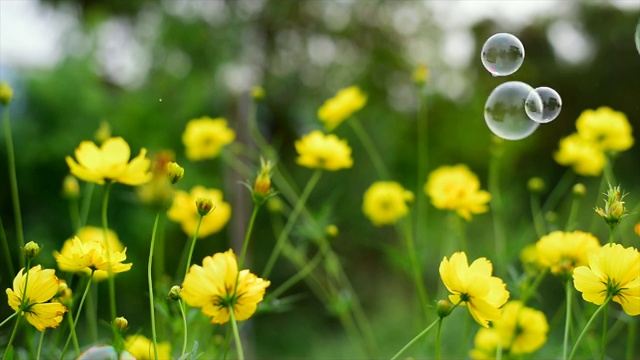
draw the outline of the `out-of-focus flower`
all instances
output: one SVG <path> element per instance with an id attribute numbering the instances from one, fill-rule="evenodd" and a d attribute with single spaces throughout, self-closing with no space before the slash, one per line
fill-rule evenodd
<path id="1" fill-rule="evenodd" d="M 634 228 L 635 233 L 639 236 L 640 236 L 640 222 L 636 224 Z"/>
<path id="2" fill-rule="evenodd" d="M 318 110 L 318 117 L 325 125 L 325 129 L 330 132 L 339 126 L 343 121 L 351 116 L 355 112 L 363 108 L 366 103 L 367 98 L 357 86 L 350 86 L 339 91 L 334 97 L 327 100 L 325 102 Z"/>
<path id="3" fill-rule="evenodd" d="M 73 293 L 71 289 L 68 285 L 65 280 L 58 280 L 58 289 L 55 296 L 52 300 L 61 303 L 67 307 L 71 307 L 73 300 Z"/>
<path id="4" fill-rule="evenodd" d="M 72 175 L 68 175 L 64 178 L 63 183 L 63 194 L 65 198 L 70 199 L 75 199 L 79 198 L 80 191 L 79 188 L 79 184 L 76 178 Z"/>
<path id="5" fill-rule="evenodd" d="M 604 106 L 594 110 L 589 109 L 582 112 L 576 122 L 576 127 L 579 135 L 584 139 L 597 145 L 603 151 L 612 151 L 619 152 L 627 150 L 633 145 L 634 141 L 631 127 L 625 114 Z"/>
<path id="6" fill-rule="evenodd" d="M 92 141 L 83 141 L 75 151 L 76 162 L 70 155 L 65 158 L 72 174 L 82 180 L 95 183 L 102 184 L 106 182 L 117 182 L 134 186 L 141 185 L 147 182 L 151 179 L 152 175 L 149 171 L 152 162 L 146 156 L 146 149 L 141 149 L 140 154 L 129 162 L 131 153 L 130 148 L 126 141 L 120 137 L 108 138 L 99 149 Z"/>
<path id="7" fill-rule="evenodd" d="M 450 260 L 445 257 L 440 264 L 439 272 L 444 284 L 451 293 L 449 299 L 452 303 L 467 306 L 473 318 L 482 326 L 488 327 L 488 322 L 499 320 L 501 312 L 500 307 L 505 304 L 509 297 L 509 293 L 506 289 L 506 285 L 500 278 L 492 276 L 492 263 L 485 258 L 478 258 L 469 266 L 465 252 L 456 252 L 451 256 Z"/>
<path id="8" fill-rule="evenodd" d="M 623 198 L 627 194 L 623 194 L 619 186 L 613 186 L 609 185 L 609 189 L 605 195 L 605 208 L 596 207 L 595 212 L 603 218 L 610 228 L 615 228 L 620 223 L 621 219 L 627 215 L 628 211 L 624 204 Z"/>
<path id="9" fill-rule="evenodd" d="M 403 188 L 399 183 L 390 181 L 378 181 L 373 184 L 365 191 L 362 209 L 364 213 L 371 221 L 376 226 L 389 225 L 394 224 L 401 218 L 405 216 L 410 211 L 406 203 L 413 201 L 414 196 L 413 193 Z"/>
<path id="10" fill-rule="evenodd" d="M 545 183 L 543 179 L 539 177 L 532 177 L 534 178 L 530 178 L 527 184 L 527 187 L 530 192 L 536 194 L 542 194 L 545 190 Z"/>
<path id="11" fill-rule="evenodd" d="M 13 97 L 13 90 L 10 85 L 6 82 L 0 82 L 0 104 L 7 106 L 11 101 Z"/>
<path id="12" fill-rule="evenodd" d="M 195 161 L 215 158 L 218 156 L 222 148 L 235 140 L 235 132 L 228 127 L 227 120 L 223 118 L 212 119 L 207 116 L 190 120 L 187 124 L 185 131 L 182 136 L 182 141 L 186 148 L 186 155 L 189 160 Z"/>
<path id="13" fill-rule="evenodd" d="M 559 149 L 554 155 L 554 159 L 561 165 L 568 166 L 572 166 L 574 172 L 580 175 L 587 176 L 597 176 L 601 174 L 607 160 L 604 152 L 594 143 L 583 138 L 578 133 L 574 133 L 560 140 Z"/>
<path id="14" fill-rule="evenodd" d="M 435 207 L 439 209 L 456 211 L 459 215 L 467 220 L 471 220 L 471 214 L 479 214 L 488 211 L 487 203 L 490 201 L 491 197 L 488 192 L 480 189 L 480 183 L 477 176 L 465 165 L 460 164 L 453 166 L 444 166 L 440 167 L 429 174 L 428 180 L 424 187 L 425 194 L 431 198 L 431 202 Z"/>
<path id="15" fill-rule="evenodd" d="M 511 355 L 518 355 L 532 353 L 541 347 L 546 341 L 549 328 L 547 320 L 544 314 L 540 311 L 524 306 L 520 301 L 510 301 L 502 309 L 502 315 L 500 319 L 493 322 L 493 327 L 501 337 L 503 348 L 508 348 Z"/>
<path id="16" fill-rule="evenodd" d="M 418 85 L 422 85 L 426 83 L 429 78 L 429 71 L 428 67 L 424 64 L 419 64 L 415 69 L 412 75 L 412 79 L 414 83 Z"/>
<path id="17" fill-rule="evenodd" d="M 320 168 L 325 170 L 334 171 L 352 167 L 353 161 L 351 154 L 351 150 L 346 141 L 340 139 L 333 134 L 325 135 L 321 132 L 316 130 L 304 136 L 295 142 L 295 147 L 299 155 L 296 161 L 299 165 L 310 168 Z"/>
<path id="18" fill-rule="evenodd" d="M 539 261 L 538 252 L 537 248 L 535 244 L 529 244 L 520 251 L 519 258 L 522 263 L 525 270 L 528 274 L 533 274 L 538 273 L 539 270 L 544 267 Z"/>
<path id="19" fill-rule="evenodd" d="M 500 336 L 496 330 L 492 328 L 480 328 L 474 338 L 474 347 L 469 354 L 472 359 L 477 360 L 495 360 L 498 346 L 504 346 L 501 342 Z"/>
<path id="20" fill-rule="evenodd" d="M 581 292 L 584 300 L 601 306 L 608 297 L 621 305 L 627 315 L 635 316 L 640 314 L 640 254 L 637 249 L 632 247 L 626 248 L 619 244 L 607 244 L 598 250 L 589 254 L 588 266 L 577 267 L 573 272 L 574 287 Z"/>
<path id="21" fill-rule="evenodd" d="M 39 264 L 28 270 L 28 279 L 24 268 L 17 274 L 13 281 L 13 288 L 7 288 L 6 293 L 8 297 L 8 303 L 11 308 L 25 317 L 29 323 L 36 327 L 39 331 L 43 331 L 47 328 L 55 328 L 60 324 L 67 309 L 64 305 L 58 302 L 49 302 L 56 294 L 58 290 L 58 280 L 53 269 L 48 269 L 43 270 Z"/>
<path id="22" fill-rule="evenodd" d="M 184 168 L 175 162 L 171 161 L 168 161 L 165 167 L 165 171 L 167 176 L 170 180 L 172 184 L 174 184 L 183 179 L 184 175 Z"/>
<path id="23" fill-rule="evenodd" d="M 179 223 L 186 234 L 190 236 L 194 236 L 200 217 L 196 203 L 197 199 L 209 199 L 215 210 L 202 218 L 202 222 L 198 234 L 198 238 L 202 238 L 219 231 L 226 225 L 231 215 L 231 208 L 229 204 L 223 201 L 223 194 L 220 190 L 214 189 L 209 189 L 202 186 L 195 186 L 189 193 L 182 191 L 175 191 L 173 202 L 167 214 L 171 220 Z"/>
<path id="24" fill-rule="evenodd" d="M 205 315 L 211 317 L 211 323 L 224 324 L 230 320 L 230 309 L 233 309 L 235 320 L 240 321 L 248 319 L 256 311 L 258 303 L 262 301 L 266 288 L 270 285 L 269 281 L 259 278 L 248 270 L 238 271 L 238 266 L 235 254 L 231 249 L 223 253 L 217 253 L 212 256 L 208 256 L 203 259 L 203 266 L 192 265 L 182 284 L 181 298 L 189 305 L 193 307 L 199 307 Z"/>
<path id="25" fill-rule="evenodd" d="M 96 131 L 94 135 L 94 139 L 97 143 L 101 144 L 105 142 L 107 139 L 111 138 L 111 129 L 109 123 L 106 121 L 101 121 L 99 127 Z"/>
<path id="26" fill-rule="evenodd" d="M 111 249 L 108 254 L 103 240 L 95 241 L 97 240 L 83 242 L 76 236 L 66 241 L 60 253 L 55 250 L 54 256 L 58 264 L 59 269 L 68 272 L 85 272 L 94 270 L 96 271 L 101 270 L 108 274 L 109 269 L 113 273 L 118 273 L 130 270 L 132 263 L 121 263 L 126 260 L 126 248 L 120 252 Z"/>
<path id="27" fill-rule="evenodd" d="M 596 237 L 589 233 L 578 231 L 571 232 L 555 231 L 540 238 L 536 245 L 540 264 L 549 268 L 553 274 L 565 278 L 570 277 L 575 267 L 579 266 L 586 265 L 588 260 L 588 254 L 600 247 L 599 241 Z"/>
<path id="28" fill-rule="evenodd" d="M 141 335 L 132 335 L 125 338 L 124 343 L 124 347 L 136 360 L 152 360 L 156 358 L 153 343 L 151 340 Z M 157 358 L 162 360 L 171 359 L 171 344 L 168 342 L 157 342 L 158 355 Z"/>
<path id="29" fill-rule="evenodd" d="M 262 100 L 265 96 L 265 89 L 259 86 L 254 86 L 251 90 L 251 95 L 254 100 Z"/>

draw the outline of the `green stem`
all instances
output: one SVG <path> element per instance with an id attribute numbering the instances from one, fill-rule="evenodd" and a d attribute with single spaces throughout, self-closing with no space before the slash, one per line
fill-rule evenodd
<path id="1" fill-rule="evenodd" d="M 1 324 L 0 322 L 0 327 L 1 327 L 6 323 L 12 319 L 13 317 L 17 316 L 19 312 L 16 312 L 14 313 L 8 317 L 3 321 L 2 322 Z"/>
<path id="2" fill-rule="evenodd" d="M 41 334 L 38 345 L 36 357 L 36 360 L 40 360 L 41 351 L 43 342 L 44 335 L 46 330 L 46 327 L 45 330 L 42 331 Z"/>
<path id="3" fill-rule="evenodd" d="M 603 309 L 604 314 L 603 315 L 603 330 L 602 334 L 601 351 L 601 355 L 599 359 L 604 360 L 605 356 L 605 352 L 607 341 L 608 320 L 608 306 Z"/>
<path id="4" fill-rule="evenodd" d="M 603 174 L 608 184 L 615 184 L 616 182 L 615 177 L 613 171 L 612 161 L 611 157 L 608 156 L 603 170 Z"/>
<path id="5" fill-rule="evenodd" d="M 417 122 L 417 168 L 416 197 L 416 211 L 415 215 L 416 227 L 416 242 L 426 242 L 427 224 L 427 214 L 426 197 L 417 195 L 423 193 L 423 185 L 427 178 L 428 162 L 428 129 L 427 106 L 423 93 L 424 85 L 416 85 L 418 103 Z"/>
<path id="6" fill-rule="evenodd" d="M 391 360 L 393 360 L 398 359 L 400 355 L 401 355 L 410 347 L 422 337 L 428 333 L 433 327 L 441 321 L 441 318 L 438 318 L 426 328 L 417 335 L 411 340 L 392 357 Z"/>
<path id="7" fill-rule="evenodd" d="M 79 343 L 77 337 L 76 331 L 71 331 L 72 338 L 74 347 L 74 349 L 79 355 L 80 351 L 80 348 Z M 73 315 L 72 311 L 68 308 L 68 315 L 66 316 L 70 325 L 70 329 L 73 329 L 73 323 L 72 325 L 73 319 Z M 89 298 L 91 298 L 91 295 L 89 295 Z"/>
<path id="8" fill-rule="evenodd" d="M 152 268 L 154 248 L 160 215 L 162 213 L 158 212 L 155 218 L 152 233 L 149 255 L 147 271 L 148 284 L 150 305 L 151 321 L 152 338 L 154 353 L 154 357 L 156 360 L 158 359 L 157 336 L 156 330 L 155 317 L 153 285 Z"/>
<path id="9" fill-rule="evenodd" d="M 491 197 L 490 205 L 492 212 L 493 224 L 495 236 L 495 249 L 500 266 L 504 265 L 505 251 L 505 234 L 503 225 L 502 202 L 500 188 L 500 162 L 503 150 L 503 146 L 502 142 L 493 143 L 495 147 L 491 152 L 489 167 L 489 177 L 488 184 Z"/>
<path id="10" fill-rule="evenodd" d="M 538 239 L 546 234 L 546 227 L 544 221 L 543 215 L 541 210 L 540 199 L 539 195 L 531 193 L 530 200 L 531 211 L 533 219 L 537 237 Z"/>
<path id="11" fill-rule="evenodd" d="M 523 306 L 524 306 L 535 291 L 548 272 L 548 268 L 543 269 L 545 270 L 540 271 L 535 279 L 531 285 L 526 288 L 521 297 L 521 302 Z"/>
<path id="12" fill-rule="evenodd" d="M 325 246 L 319 250 L 312 259 L 305 264 L 298 272 L 286 281 L 275 290 L 269 293 L 269 297 L 276 299 L 283 293 L 298 282 L 305 278 L 309 273 L 311 273 L 321 261 L 323 257 L 326 253 L 327 247 Z"/>
<path id="13" fill-rule="evenodd" d="M 405 242 L 413 274 L 413 279 L 419 296 L 420 306 L 423 310 L 427 322 L 429 319 L 429 313 L 428 308 L 429 302 L 427 293 L 424 287 L 424 281 L 421 268 L 417 258 L 412 230 L 411 218 L 406 216 L 405 223 Z"/>
<path id="14" fill-rule="evenodd" d="M 10 249 L 8 245 L 8 241 L 6 235 L 5 230 L 3 226 L 2 220 L 0 217 L 0 239 L 2 240 L 3 248 L 3 252 L 5 255 L 5 261 L 7 265 L 9 270 L 10 278 L 15 278 L 15 272 L 13 266 L 12 257 L 10 253 Z"/>
<path id="15" fill-rule="evenodd" d="M 252 170 L 243 163 L 237 160 L 236 156 L 226 150 L 222 150 L 221 157 L 224 163 L 226 164 L 243 177 L 246 178 L 250 178 L 252 175 Z"/>
<path id="16" fill-rule="evenodd" d="M 285 242 L 297 219 L 303 209 L 310 194 L 313 189 L 317 184 L 322 174 L 322 169 L 317 169 L 313 174 L 309 180 L 295 206 L 283 230 L 280 234 L 276 242 L 276 244 L 269 258 L 262 275 L 263 278 L 268 278 Z"/>
<path id="17" fill-rule="evenodd" d="M 77 233 L 81 226 L 80 223 L 81 223 L 80 216 L 77 199 L 70 199 L 68 200 L 69 204 L 69 211 L 71 223 L 72 228 L 74 233 Z"/>
<path id="18" fill-rule="evenodd" d="M 569 337 L 571 318 L 572 292 L 573 294 L 572 284 L 570 280 L 565 280 L 566 296 L 566 306 L 565 327 L 564 331 L 563 352 L 563 360 L 567 360 L 568 347 L 569 343 Z"/>
<path id="19" fill-rule="evenodd" d="M 229 351 L 231 339 L 231 325 L 228 325 L 226 328 L 226 332 L 225 336 L 224 345 L 223 360 L 226 360 Z"/>
<path id="20" fill-rule="evenodd" d="M 5 130 L 7 153 L 9 172 L 10 184 L 13 206 L 15 221 L 17 241 L 20 248 L 24 247 L 24 235 L 23 231 L 18 189 L 17 174 L 16 168 L 14 146 L 12 136 L 11 125 L 8 107 L 5 105 L 4 116 Z M 24 258 L 20 255 L 19 260 L 20 268 L 24 267 L 25 263 Z"/>
<path id="21" fill-rule="evenodd" d="M 246 232 L 240 257 L 238 263 L 238 269 L 241 270 L 244 262 L 244 260 L 250 239 L 256 217 L 260 206 L 255 203 L 253 209 L 250 219 L 248 227 Z"/>
<path id="22" fill-rule="evenodd" d="M 569 167 L 566 171 L 553 189 L 542 207 L 542 213 L 555 209 L 562 197 L 569 189 L 575 178 L 575 174 Z"/>
<path id="23" fill-rule="evenodd" d="M 443 318 L 439 318 L 437 333 L 436 337 L 436 341 L 435 358 L 438 360 L 440 359 L 441 341 L 440 339 L 441 335 L 441 330 L 443 321 Z"/>
<path id="24" fill-rule="evenodd" d="M 77 324 L 84 302 L 87 295 L 92 282 L 92 278 L 95 270 L 92 270 L 84 292 L 79 305 L 75 318 L 71 323 L 71 333 L 67 339 L 62 351 L 60 358 L 63 359 L 69 345 L 71 339 L 76 330 L 75 327 Z"/>
<path id="25" fill-rule="evenodd" d="M 237 355 L 239 360 L 244 360 L 244 356 L 240 337 L 235 316 L 233 307 L 229 307 L 229 314 L 231 319 L 231 323 L 234 337 L 234 341 L 236 345 Z"/>
<path id="26" fill-rule="evenodd" d="M 110 242 L 108 236 L 108 225 L 107 214 L 110 190 L 113 183 L 111 182 L 107 182 L 104 187 L 101 217 L 102 221 L 103 239 L 105 246 L 107 266 L 107 272 L 109 289 L 110 309 L 110 323 L 115 337 L 117 331 L 113 322 L 116 317 L 117 312 L 116 309 L 115 284 L 112 270 Z"/>
<path id="27" fill-rule="evenodd" d="M 201 225 L 203 219 L 203 215 L 200 215 L 196 229 L 196 230 L 192 239 L 188 256 L 186 264 L 186 266 L 183 279 L 185 279 L 188 273 L 190 266 L 195 245 L 197 238 Z"/>
<path id="28" fill-rule="evenodd" d="M 352 117 L 347 121 L 364 147 L 372 162 L 377 172 L 378 176 L 382 179 L 390 179 L 389 173 L 379 153 L 378 153 L 372 140 L 368 135 L 357 119 Z"/>
<path id="29" fill-rule="evenodd" d="M 97 291 L 98 287 L 93 287 L 89 295 L 88 294 L 87 305 L 86 318 L 87 324 L 91 338 L 94 343 L 97 343 L 98 339 L 97 314 L 97 307 L 96 303 L 98 295 Z M 75 341 L 77 342 L 77 338 Z"/>
<path id="30" fill-rule="evenodd" d="M 17 319 L 15 324 L 11 335 L 8 343 L 7 343 L 5 352 L 3 356 L 3 360 L 7 359 L 6 358 L 7 353 L 8 353 L 17 332 L 18 326 L 21 318 L 20 315 Z M 14 352 L 12 351 L 11 351 L 12 353 Z"/>
<path id="31" fill-rule="evenodd" d="M 570 210 L 570 213 L 565 227 L 565 231 L 572 231 L 574 228 L 575 219 L 576 219 L 581 199 L 577 196 L 574 196 L 572 202 Z"/>
<path id="32" fill-rule="evenodd" d="M 609 243 L 610 247 L 612 245 L 614 240 L 614 236 L 615 226 L 610 226 L 609 239 Z"/>
<path id="33" fill-rule="evenodd" d="M 80 228 L 86 224 L 88 216 L 92 199 L 93 191 L 95 184 L 93 183 L 86 183 L 85 187 L 84 185 L 83 197 L 80 215 Z"/>
<path id="34" fill-rule="evenodd" d="M 628 333 L 626 353 L 626 360 L 633 360 L 635 347 L 635 344 L 637 340 L 636 337 L 636 331 L 637 323 L 634 318 L 630 318 L 629 321 L 630 321 L 628 329 Z"/>
<path id="35" fill-rule="evenodd" d="M 178 298 L 178 303 L 182 319 L 184 333 L 183 337 L 183 341 L 180 359 L 184 358 L 184 354 L 186 353 L 188 334 L 187 320 L 184 308 L 185 308 L 185 304 L 179 299 Z"/>
<path id="36" fill-rule="evenodd" d="M 568 358 L 570 360 L 574 357 L 580 342 L 586 333 L 587 330 L 591 324 L 595 319 L 600 312 L 607 306 L 609 301 L 610 301 L 610 296 L 607 296 L 607 297 L 602 305 L 596 310 L 588 321 L 579 335 L 573 346 L 572 350 Z"/>

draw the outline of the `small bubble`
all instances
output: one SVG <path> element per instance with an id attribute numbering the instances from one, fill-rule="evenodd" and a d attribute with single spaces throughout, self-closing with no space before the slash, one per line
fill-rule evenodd
<path id="1" fill-rule="evenodd" d="M 493 76 L 506 76 L 515 73 L 523 63 L 525 55 L 524 47 L 521 41 L 514 35 L 506 33 L 499 33 L 490 37 L 483 45 L 481 55 L 481 59 L 484 66 Z"/>
<path id="2" fill-rule="evenodd" d="M 636 27 L 635 36 L 634 35 L 636 48 L 639 54 L 640 54 L 640 21 L 639 21 Z"/>
<path id="3" fill-rule="evenodd" d="M 159 98 L 159 102 L 162 102 L 163 101 L 162 98 Z"/>
<path id="4" fill-rule="evenodd" d="M 562 104 L 562 100 L 559 94 L 554 89 L 547 87 L 538 87 L 532 92 L 531 92 L 526 101 L 525 108 L 527 115 L 534 121 L 540 123 L 547 123 L 556 119 L 561 110 Z M 543 105 L 542 112 L 538 111 L 537 103 L 538 97 L 542 100 Z"/>
<path id="5" fill-rule="evenodd" d="M 525 102 L 530 101 L 527 105 L 532 112 L 542 113 L 543 105 L 542 99 L 532 87 L 525 83 L 516 81 L 511 81 L 499 85 L 491 92 L 485 104 L 484 116 L 486 124 L 493 133 L 499 137 L 508 140 L 517 140 L 525 138 L 532 134 L 538 128 L 539 123 L 534 121 L 529 117 L 525 108 Z"/>

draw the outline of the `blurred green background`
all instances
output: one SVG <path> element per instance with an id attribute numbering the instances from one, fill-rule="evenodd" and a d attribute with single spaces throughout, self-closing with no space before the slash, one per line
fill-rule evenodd
<path id="1" fill-rule="evenodd" d="M 506 141 L 501 174 L 509 265 L 497 270 L 507 283 L 513 283 L 521 247 L 537 240 L 532 228 L 526 181 L 540 175 L 551 188 L 567 171 L 551 158 L 560 139 L 575 131 L 575 121 L 583 110 L 606 106 L 627 114 L 637 142 L 640 123 L 640 57 L 632 39 L 640 16 L 638 1 L 521 1 L 517 2 L 323 1 L 251 0 L 215 1 L 52 0 L 39 2 L 3 1 L 0 5 L 2 16 L 0 76 L 16 90 L 10 109 L 26 240 L 45 246 L 38 260 L 47 267 L 56 267 L 52 254 L 72 233 L 67 204 L 61 194 L 61 183 L 68 170 L 64 160 L 82 140 L 91 140 L 101 121 L 108 121 L 114 135 L 125 137 L 135 154 L 143 146 L 152 154 L 168 148 L 187 171 L 182 190 L 198 184 L 222 189 L 233 208 L 232 220 L 223 231 L 198 242 L 194 262 L 242 241 L 250 207 L 248 191 L 236 181 L 246 179 L 218 159 L 192 164 L 186 160 L 180 136 L 188 120 L 203 116 L 226 117 L 238 134 L 237 143 L 226 150 L 228 155 L 254 146 L 246 126 L 249 89 L 259 84 L 267 93 L 257 112 L 262 133 L 279 149 L 278 165 L 287 168 L 302 188 L 312 171 L 296 166 L 293 142 L 304 133 L 322 127 L 315 115 L 318 107 L 341 88 L 357 84 L 368 96 L 367 106 L 356 115 L 374 141 L 396 180 L 421 197 L 424 179 L 416 180 L 416 94 L 410 77 L 417 64 L 425 63 L 431 72 L 427 87 L 429 169 L 463 162 L 478 174 L 486 190 L 491 134 L 483 120 L 483 105 L 492 88 L 510 79 L 553 88 L 563 97 L 561 116 L 521 141 Z M 354 168 L 325 175 L 309 201 L 309 208 L 340 228 L 340 235 L 332 243 L 373 325 L 383 356 L 390 356 L 422 328 L 403 245 L 392 227 L 374 228 L 360 211 L 363 191 L 378 178 L 370 161 L 351 129 L 343 125 L 335 132 L 353 147 Z M 349 343 L 339 322 L 301 283 L 287 293 L 303 295 L 291 311 L 255 316 L 250 329 L 256 358 L 349 358 L 366 356 L 355 345 Z M 117 278 L 119 309 L 135 330 L 150 336 L 145 271 L 154 212 L 139 204 L 132 189 L 118 184 L 113 190 L 108 221 L 127 248 L 133 270 Z M 482 66 L 479 56 L 483 41 L 496 32 L 512 32 L 525 45 L 526 57 L 520 70 L 507 78 L 493 78 Z M 628 192 L 627 205 L 637 211 L 626 218 L 619 233 L 625 245 L 639 246 L 631 228 L 640 219 L 640 148 L 636 145 L 616 159 L 614 170 L 618 182 Z M 437 270 L 447 235 L 446 214 L 429 207 L 426 239 L 419 239 L 418 248 L 428 288 L 432 297 L 440 281 Z M 470 259 L 494 256 L 492 213 L 476 216 L 467 226 Z M 591 230 L 603 241 L 609 233 L 605 223 L 593 217 L 600 178 L 577 178 L 589 189 L 580 212 L 578 229 Z M 263 268 L 274 242 L 268 213 L 265 209 L 259 215 L 250 255 L 256 272 Z M 10 242 L 15 238 L 4 135 L 0 152 L 0 215 Z M 555 278 L 547 278 L 532 305 L 552 317 L 561 305 L 562 284 Z M 167 254 L 179 254 L 187 239 L 177 224 L 166 221 Z M 296 271 L 281 257 L 270 280 L 275 287 Z M 555 326 L 549 343 L 537 356 L 558 354 L 562 326 Z M 99 225 L 100 188 L 96 188 L 88 224 Z M 455 340 L 445 340 L 443 353 L 463 355 Z M 568 200 L 556 208 L 559 228 L 567 218 Z M 12 285 L 5 265 L 0 266 L 1 289 Z M 253 171 L 258 169 L 258 157 L 243 157 Z M 168 269 L 178 267 L 179 255 L 166 258 Z M 12 313 L 8 306 L 0 306 L 0 319 Z M 454 318 L 468 318 L 468 314 L 458 310 Z M 298 230 L 292 240 L 305 236 Z M 4 326 L 0 338 L 9 336 Z"/>

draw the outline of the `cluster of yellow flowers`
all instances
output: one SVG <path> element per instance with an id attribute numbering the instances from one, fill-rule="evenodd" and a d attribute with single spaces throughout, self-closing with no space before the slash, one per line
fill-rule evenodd
<path id="1" fill-rule="evenodd" d="M 600 175 L 607 161 L 607 153 L 621 152 L 630 149 L 634 142 L 631 127 L 624 113 L 615 111 L 608 107 L 601 107 L 595 110 L 585 110 L 576 121 L 577 132 L 570 135 L 560 140 L 559 149 L 553 156 L 560 165 L 571 166 L 576 173 L 585 176 L 596 176 Z"/>

